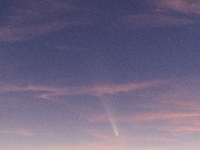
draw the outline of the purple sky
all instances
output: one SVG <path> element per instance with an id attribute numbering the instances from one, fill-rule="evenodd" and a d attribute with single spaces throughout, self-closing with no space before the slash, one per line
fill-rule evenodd
<path id="1" fill-rule="evenodd" d="M 7 150 L 181 150 L 199 150 L 200 126 L 200 43 L 200 2 L 195 0 L 85 0 L 3 0 L 0 4 L 0 150 Z"/>

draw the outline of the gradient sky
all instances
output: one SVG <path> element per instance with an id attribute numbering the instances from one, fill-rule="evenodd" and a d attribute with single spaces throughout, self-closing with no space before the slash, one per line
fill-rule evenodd
<path id="1" fill-rule="evenodd" d="M 7 150 L 199 150 L 200 144 L 200 50 L 200 0 L 195 0 L 1 0 L 0 5 L 0 150 Z"/>

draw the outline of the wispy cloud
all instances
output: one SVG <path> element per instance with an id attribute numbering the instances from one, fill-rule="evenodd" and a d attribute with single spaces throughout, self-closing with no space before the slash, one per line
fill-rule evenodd
<path id="1" fill-rule="evenodd" d="M 121 135 L 117 136 L 112 134 L 109 134 L 109 132 L 105 132 L 107 133 L 100 131 L 94 130 L 90 130 L 89 133 L 90 134 L 94 137 L 103 141 L 107 143 L 120 143 L 125 142 L 142 141 L 159 141 L 172 142 L 176 140 L 167 138 L 159 137 L 148 137 L 144 135 L 136 135 L 136 134 L 133 136 L 127 137 L 129 136 Z"/>
<path id="2" fill-rule="evenodd" d="M 183 113 L 165 112 L 155 112 L 157 113 L 151 112 L 147 112 L 149 113 L 141 113 L 130 115 L 123 116 L 121 117 L 117 117 L 116 121 L 120 122 L 129 123 L 145 122 L 159 120 L 173 120 L 191 118 L 193 119 L 193 117 L 200 117 L 200 113 Z M 108 117 L 105 115 L 103 114 L 98 116 L 96 115 L 93 116 L 93 115 L 88 118 L 89 121 L 94 122 L 109 122 Z"/>
<path id="3" fill-rule="evenodd" d="M 134 14 L 125 15 L 119 19 L 118 23 L 115 24 L 114 28 L 118 29 L 123 28 L 133 29 L 138 28 L 150 27 L 171 26 L 177 26 L 190 24 L 194 23 L 199 22 L 200 18 L 200 2 L 195 0 L 191 1 L 192 0 L 154 0 L 150 1 L 147 1 L 149 5 L 149 11 L 145 12 Z"/>
<path id="4" fill-rule="evenodd" d="M 85 143 L 81 145 L 77 146 L 73 146 L 65 150 L 103 150 L 101 149 L 106 150 L 120 150 L 124 149 L 129 150 L 160 150 L 160 148 L 149 148 L 147 149 L 143 148 L 139 148 L 136 146 L 122 145 L 124 144 L 120 145 L 120 143 L 114 143 L 116 144 L 110 143 L 97 143 L 93 142 L 95 143 Z M 53 148 L 52 150 L 54 150 Z"/>
<path id="5" fill-rule="evenodd" d="M 6 85 L 2 85 L 0 88 L 0 92 L 16 92 L 29 91 L 38 92 L 42 92 L 45 94 L 38 94 L 37 97 L 48 99 L 50 99 L 55 96 L 68 95 L 72 95 L 85 94 L 99 96 L 106 94 L 115 94 L 119 92 L 129 92 L 138 89 L 142 89 L 154 86 L 159 86 L 159 85 L 164 83 L 166 81 L 156 80 L 158 81 L 153 81 L 138 83 L 127 84 L 115 85 L 102 85 L 90 87 L 74 87 L 60 88 L 44 86 L 36 86 L 30 85 L 26 87 L 21 87 Z"/>
<path id="6" fill-rule="evenodd" d="M 193 23 L 193 21 L 187 18 L 181 18 L 174 15 L 165 14 L 157 12 L 153 12 L 155 13 L 146 14 L 142 14 L 132 15 L 125 16 L 120 19 L 118 24 L 116 24 L 115 28 L 126 28 L 130 29 L 134 28 L 149 27 L 169 26 L 179 25 L 183 25 Z"/>
<path id="7" fill-rule="evenodd" d="M 70 146 L 47 146 L 37 150 L 41 150 L 43 149 L 48 150 L 103 150 L 101 149 L 106 150 L 121 150 L 122 148 L 126 148 L 118 145 L 111 144 L 99 143 L 91 142 L 89 143 L 83 143 L 78 145 Z M 131 149 L 126 149 L 129 150 Z M 131 150 L 133 150 L 132 148 Z"/>
<path id="8" fill-rule="evenodd" d="M 165 127 L 162 127 L 161 130 L 163 130 L 175 132 L 185 132 L 183 131 L 190 132 L 199 132 L 200 131 L 200 127 L 198 126 L 169 126 Z"/>
<path id="9" fill-rule="evenodd" d="M 107 144 L 103 143 L 105 144 L 97 143 L 86 143 L 88 144 L 83 144 L 78 146 L 74 146 L 67 149 L 68 150 L 68 149 L 71 150 L 103 150 L 101 149 L 108 150 L 121 150 L 119 149 L 124 148 L 118 145 L 111 144 Z"/>
<path id="10" fill-rule="evenodd" d="M 186 13 L 192 13 L 200 15 L 200 1 L 196 0 L 166 0 L 168 1 L 164 0 L 155 0 L 153 1 L 156 6 L 162 8 L 170 9 L 172 10 L 181 12 Z"/>
<path id="11" fill-rule="evenodd" d="M 4 25 L 0 27 L 0 41 L 22 41 L 26 40 L 45 34 L 50 33 L 61 30 L 61 29 L 70 27 L 79 26 L 93 22 L 92 18 L 94 19 L 94 17 L 92 17 L 95 13 L 88 13 L 91 11 L 78 7 L 77 7 L 67 2 L 55 1 L 57 0 L 50 1 L 43 0 L 34 2 L 28 1 L 20 1 L 20 6 L 16 1 L 16 6 L 12 6 L 11 13 L 9 17 L 9 21 Z"/>
<path id="12" fill-rule="evenodd" d="M 14 134 L 22 136 L 30 137 L 35 136 L 35 134 L 31 132 L 24 130 L 20 129 L 20 130 L 11 131 L 7 130 L 1 130 L 0 133 L 10 134 Z"/>

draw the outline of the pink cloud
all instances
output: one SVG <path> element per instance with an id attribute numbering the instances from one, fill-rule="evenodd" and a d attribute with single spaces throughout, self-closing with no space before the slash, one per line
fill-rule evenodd
<path id="1" fill-rule="evenodd" d="M 35 2 L 27 1 L 20 1 L 20 3 L 22 7 L 17 7 L 13 6 L 11 10 L 11 15 L 9 16 L 9 20 L 5 25 L 0 27 L 0 41 L 4 41 L 2 42 L 9 41 L 7 42 L 16 41 L 24 41 L 45 34 L 51 33 L 56 31 L 60 31 L 61 29 L 66 28 L 88 24 L 89 24 L 93 21 L 91 16 L 95 14 L 94 12 L 92 13 L 88 13 L 91 11 L 81 8 L 77 7 L 67 2 L 42 0 L 40 1 L 33 1 Z M 66 18 L 59 18 L 59 13 L 63 13 L 66 14 Z M 67 15 L 70 15 L 74 15 L 73 19 L 69 20 L 69 18 L 67 21 Z M 81 17 L 76 16 L 76 14 L 81 14 L 79 13 L 86 14 Z M 17 1 L 16 4 L 17 6 Z"/>
<path id="2" fill-rule="evenodd" d="M 91 95 L 100 96 L 106 94 L 116 94 L 119 92 L 129 92 L 138 89 L 142 89 L 154 86 L 160 86 L 160 84 L 162 84 L 166 81 L 162 81 L 156 80 L 158 81 L 152 81 L 140 83 L 125 84 L 117 85 L 104 85 L 89 87 L 74 87 L 60 88 L 44 86 L 36 86 L 30 85 L 26 87 L 21 87 L 6 85 L 2 85 L 0 88 L 0 92 L 9 92 L 7 91 L 14 92 L 28 91 L 39 92 L 44 92 L 44 94 L 37 95 L 37 97 L 43 98 L 46 99 L 50 99 L 55 96 L 68 95 L 86 94 Z"/>
<path id="3" fill-rule="evenodd" d="M 107 143 L 97 143 L 93 142 L 95 143 L 85 143 L 81 145 L 77 146 L 73 146 L 69 148 L 64 149 L 67 150 L 123 150 L 121 149 L 130 150 L 162 150 L 159 148 L 148 148 L 146 149 L 142 148 L 138 148 L 135 146 L 124 145 L 120 145 L 120 143 L 116 144 L 118 143 L 113 144 L 111 143 L 107 144 L 109 143 L 105 144 Z M 61 150 L 59 149 L 47 149 L 50 150 Z"/>
<path id="4" fill-rule="evenodd" d="M 199 114 L 197 113 L 181 113 L 165 112 L 159 112 L 157 113 L 142 113 L 135 115 L 132 117 L 125 118 L 125 121 L 127 118 L 127 122 L 129 120 L 144 121 L 159 120 L 163 120 L 168 119 L 172 120 L 181 118 L 194 117 L 198 117 L 200 116 L 200 112 Z"/>
<path id="5" fill-rule="evenodd" d="M 27 131 L 25 130 L 23 130 L 19 129 L 21 130 L 11 131 L 5 130 L 1 130 L 0 133 L 10 134 L 14 134 L 22 136 L 30 137 L 35 136 L 35 134 Z"/>
<path id="6" fill-rule="evenodd" d="M 193 21 L 189 19 L 185 18 L 180 18 L 176 16 L 163 14 L 164 13 L 155 12 L 157 13 L 143 14 L 133 15 L 125 16 L 119 20 L 119 24 L 116 24 L 115 28 L 125 27 L 126 28 L 133 29 L 131 28 L 149 27 L 169 26 L 182 25 L 193 23 Z"/>
<path id="7" fill-rule="evenodd" d="M 189 17 L 187 16 L 193 14 L 194 14 L 198 16 L 200 15 L 200 2 L 198 1 L 184 0 L 147 0 L 148 4 L 151 8 L 151 11 L 150 11 L 146 13 L 134 14 L 122 16 L 114 26 L 115 29 L 119 29 L 124 28 L 130 29 L 151 27 L 170 26 L 180 26 L 194 23 L 199 22 L 199 21 L 198 17 L 196 20 Z"/>
<path id="8" fill-rule="evenodd" d="M 129 137 L 125 135 L 121 134 L 123 135 L 116 136 L 113 134 L 109 134 L 109 132 L 105 132 L 107 133 L 101 131 L 93 130 L 89 130 L 89 132 L 88 133 L 94 137 L 99 139 L 105 142 L 106 143 L 120 143 L 125 142 L 142 141 L 158 141 L 173 142 L 176 140 L 167 138 L 159 137 L 148 137 L 144 135 L 136 135 L 135 133 L 134 137 Z"/>
<path id="9" fill-rule="evenodd" d="M 197 132 L 198 131 L 199 132 L 200 131 L 200 127 L 198 126 L 169 126 L 165 127 L 162 127 L 161 130 L 163 130 L 175 132 L 185 132 L 183 131 L 190 132 Z"/>
<path id="10" fill-rule="evenodd" d="M 119 115 L 115 121 L 120 122 L 128 123 L 139 122 L 143 122 L 157 120 L 171 120 L 184 119 L 196 117 L 200 117 L 200 113 L 178 113 L 163 111 L 159 112 L 155 112 L 141 113 L 129 115 L 119 117 Z M 98 115 L 93 115 L 88 118 L 89 121 L 92 122 L 109 122 L 109 120 L 106 114 L 102 114 Z"/>
<path id="11" fill-rule="evenodd" d="M 115 144 L 116 145 L 112 144 L 100 143 L 90 142 L 92 143 L 84 143 L 79 145 L 69 146 L 58 146 L 46 147 L 45 150 L 121 150 L 122 148 L 126 148 L 128 150 L 134 150 L 127 147 L 120 146 Z"/>
<path id="12" fill-rule="evenodd" d="M 158 7 L 171 9 L 177 11 L 179 11 L 185 13 L 193 13 L 200 14 L 200 1 L 196 0 L 166 0 L 168 1 L 164 0 L 155 0 L 153 1 L 156 6 Z"/>

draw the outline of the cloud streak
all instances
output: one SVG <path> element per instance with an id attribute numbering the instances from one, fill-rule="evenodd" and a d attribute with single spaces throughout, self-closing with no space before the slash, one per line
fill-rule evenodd
<path id="1" fill-rule="evenodd" d="M 131 14 L 123 16 L 117 21 L 119 22 L 115 24 L 114 28 L 118 29 L 125 28 L 129 29 L 153 27 L 170 26 L 178 26 L 191 24 L 199 22 L 200 18 L 200 2 L 195 0 L 191 1 L 192 0 L 156 0 L 148 1 L 149 0 L 146 1 L 149 7 L 149 10 L 145 12 L 135 14 Z"/>
<path id="2" fill-rule="evenodd" d="M 119 143 L 120 141 L 120 143 L 124 142 L 122 143 L 129 141 L 127 142 L 140 141 L 158 141 L 173 142 L 176 140 L 167 138 L 159 137 L 150 137 L 138 135 L 130 136 L 130 137 L 122 135 L 116 136 L 110 135 L 107 133 L 106 133 L 99 131 L 94 130 L 90 130 L 89 133 L 90 134 L 96 138 L 97 138 L 104 141 L 104 142 L 108 143 L 112 142 L 115 143 Z"/>
<path id="3" fill-rule="evenodd" d="M 172 10 L 184 13 L 191 13 L 195 14 L 200 15 L 200 1 L 196 0 L 166 0 L 168 1 L 164 0 L 154 0 L 154 2 L 155 6 L 163 8 Z"/>
<path id="4" fill-rule="evenodd" d="M 50 1 L 43 0 L 41 1 L 34 2 L 28 1 L 24 1 L 20 3 L 20 7 L 16 1 L 16 6 L 12 6 L 12 12 L 10 16 L 7 17 L 9 17 L 9 21 L 4 25 L 0 27 L 0 41 L 2 42 L 23 41 L 46 34 L 51 33 L 62 30 L 62 29 L 77 26 L 86 25 L 84 24 L 89 24 L 94 21 L 94 12 L 92 13 L 88 10 L 72 5 L 72 4 L 54 0 Z"/>
<path id="5" fill-rule="evenodd" d="M 183 113 L 165 112 L 155 112 L 157 113 L 151 112 L 147 112 L 149 113 L 140 113 L 132 115 L 130 115 L 119 117 L 115 120 L 118 122 L 130 123 L 139 122 L 153 121 L 158 120 L 170 120 L 174 121 L 178 119 L 182 119 L 193 118 L 191 119 L 198 117 L 198 118 L 200 117 L 200 113 Z M 98 115 L 100 116 L 95 115 L 88 118 L 90 122 L 109 122 L 108 117 L 105 115 Z"/>
<path id="6" fill-rule="evenodd" d="M 198 126 L 170 126 L 166 127 L 162 127 L 161 130 L 164 130 L 174 132 L 185 132 L 183 131 L 190 132 L 199 132 L 200 131 L 200 127 Z"/>
<path id="7" fill-rule="evenodd" d="M 0 133 L 10 134 L 14 134 L 22 136 L 30 137 L 35 136 L 35 134 L 27 131 L 25 130 L 21 130 L 11 131 L 5 130 L 1 130 Z"/>
<path id="8" fill-rule="evenodd" d="M 123 22 L 122 23 L 120 26 L 131 29 L 132 28 L 149 27 L 169 26 L 181 25 L 185 25 L 188 24 L 193 23 L 193 21 L 189 19 L 185 18 L 180 18 L 176 16 L 171 16 L 164 14 L 155 13 L 151 14 L 144 14 L 132 15 L 126 16 L 119 20 L 119 22 Z"/>
<path id="9" fill-rule="evenodd" d="M 159 85 L 164 83 L 166 81 L 162 81 L 158 80 L 159 81 L 154 81 L 139 83 L 128 84 L 114 85 L 104 85 L 89 87 L 74 87 L 60 88 L 44 86 L 36 86 L 30 85 L 26 87 L 19 87 L 7 85 L 2 85 L 0 88 L 0 92 L 16 92 L 29 91 L 38 92 L 42 92 L 45 94 L 41 94 L 37 95 L 37 97 L 46 99 L 50 99 L 55 96 L 70 95 L 74 95 L 85 94 L 99 96 L 106 94 L 116 94 L 119 92 L 128 92 L 139 89 L 142 89 L 154 86 L 159 86 Z"/>

